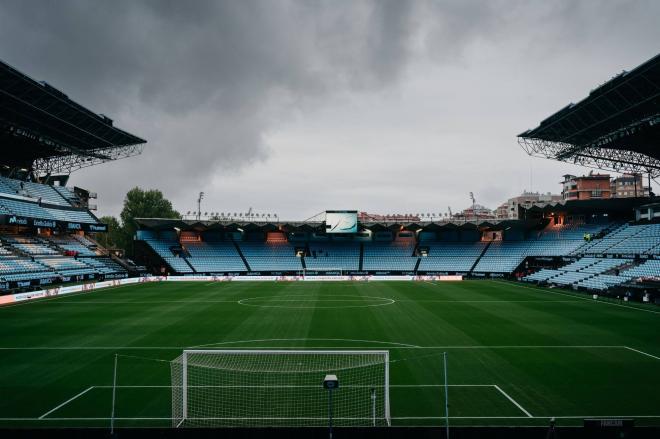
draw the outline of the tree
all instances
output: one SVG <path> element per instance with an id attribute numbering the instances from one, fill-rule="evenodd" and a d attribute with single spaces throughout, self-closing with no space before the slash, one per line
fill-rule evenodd
<path id="1" fill-rule="evenodd" d="M 104 216 L 99 218 L 100 222 L 108 226 L 108 233 L 100 233 L 96 235 L 97 242 L 106 248 L 124 248 L 123 243 L 123 230 L 117 218 L 113 216 Z"/>
<path id="2" fill-rule="evenodd" d="M 127 254 L 132 255 L 134 235 L 137 229 L 137 224 L 134 218 L 181 218 L 181 216 L 177 211 L 173 209 L 172 204 L 169 200 L 165 199 L 161 191 L 157 190 L 143 190 L 139 187 L 135 187 L 128 192 L 124 200 L 124 206 L 120 216 L 122 224 L 121 243 L 116 243 L 126 250 Z"/>

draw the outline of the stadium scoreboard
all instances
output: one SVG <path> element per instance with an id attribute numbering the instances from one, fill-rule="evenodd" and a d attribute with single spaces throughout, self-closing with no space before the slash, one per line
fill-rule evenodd
<path id="1" fill-rule="evenodd" d="M 357 233 L 357 210 L 327 210 L 326 212 L 325 227 L 326 233 L 340 233 L 344 234 L 349 233 Z"/>

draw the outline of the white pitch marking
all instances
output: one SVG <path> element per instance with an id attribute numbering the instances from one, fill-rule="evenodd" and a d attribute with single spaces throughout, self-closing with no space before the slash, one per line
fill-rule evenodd
<path id="1" fill-rule="evenodd" d="M 646 352 L 641 351 L 627 346 L 624 346 L 624 348 L 638 353 L 655 359 L 660 360 L 660 357 L 650 354 Z"/>
<path id="2" fill-rule="evenodd" d="M 55 412 L 55 411 L 83 395 L 94 388 L 96 386 L 91 386 L 73 397 L 62 403 L 46 413 L 39 417 L 39 419 L 43 419 L 44 418 L 51 413 Z"/>
<path id="3" fill-rule="evenodd" d="M 499 283 L 505 285 L 515 285 L 515 286 L 532 290 L 542 294 L 544 293 L 557 294 L 593 303 L 595 302 L 604 304 L 646 312 L 656 314 L 660 314 L 660 311 L 656 311 L 652 310 L 635 307 L 626 305 L 613 303 L 600 300 L 594 300 L 587 297 L 575 296 L 571 294 L 557 291 L 551 291 L 548 289 L 543 289 L 540 287 L 533 287 L 511 283 L 495 280 L 491 282 Z"/>
<path id="4" fill-rule="evenodd" d="M 339 309 L 354 308 L 377 307 L 391 305 L 397 302 L 395 299 L 372 296 L 346 295 L 322 296 L 315 298 L 311 298 L 305 295 L 285 295 L 283 296 L 261 296 L 241 299 L 235 302 L 239 305 L 262 308 L 306 309 Z M 247 302 L 262 299 L 269 299 L 276 302 L 283 302 L 288 300 L 285 298 L 294 298 L 293 302 L 307 302 L 311 301 L 320 302 L 355 301 L 364 303 L 364 299 L 374 299 L 386 302 L 381 303 L 343 306 L 339 305 L 335 306 L 300 306 L 272 305 L 267 302 L 263 304 L 252 304 Z M 336 299 L 341 297 L 360 298 L 358 299 Z"/>
<path id="5" fill-rule="evenodd" d="M 497 385 L 492 386 L 496 389 L 510 401 L 524 413 L 530 418 L 533 418 L 534 416 L 526 410 L 517 402 Z"/>
<path id="6" fill-rule="evenodd" d="M 389 345 L 393 345 L 401 347 L 414 348 L 421 348 L 420 346 L 404 343 L 383 341 L 355 339 L 331 338 L 284 338 L 280 339 L 257 339 L 249 340 L 227 341 L 204 344 L 190 347 L 195 348 L 208 347 L 222 345 L 227 345 L 245 343 L 277 341 L 340 341 L 359 342 Z M 310 347 L 311 350 L 317 347 Z"/>
<path id="7" fill-rule="evenodd" d="M 189 388 L 316 388 L 319 386 L 305 385 L 292 385 L 268 386 L 256 385 L 252 386 L 248 385 L 226 385 L 224 386 L 189 386 Z M 444 384 L 391 384 L 389 388 L 440 388 L 445 387 Z M 165 388 L 180 387 L 182 386 L 153 385 L 119 385 L 115 388 Z M 448 387 L 495 387 L 491 384 L 449 384 Z M 111 388 L 114 386 L 108 385 L 99 385 L 93 387 L 101 389 Z M 369 385 L 350 385 L 344 387 L 350 387 L 354 388 L 359 387 L 374 387 Z"/>
<path id="8" fill-rule="evenodd" d="M 64 303 L 72 305 L 81 305 L 112 304 L 116 305 L 145 304 L 196 304 L 219 303 L 236 303 L 236 300 L 198 300 L 194 301 L 186 300 L 164 300 L 142 301 L 112 301 L 90 300 L 88 301 L 60 301 L 56 303 Z"/>
<path id="9" fill-rule="evenodd" d="M 621 345 L 498 345 L 494 346 L 482 345 L 455 345 L 433 346 L 421 346 L 409 345 L 393 342 L 386 342 L 366 341 L 365 342 L 396 345 L 389 348 L 392 349 L 428 349 L 432 350 L 443 349 L 545 349 L 631 349 Z M 0 351 L 3 350 L 167 350 L 192 349 L 241 342 L 221 342 L 195 346 L 60 346 L 50 347 L 46 346 L 28 347 L 0 347 Z M 362 349 L 372 347 L 382 348 L 382 346 L 370 346 L 361 345 L 357 346 L 306 346 L 307 349 Z M 251 346 L 247 347 L 235 347 L 235 349 L 300 349 L 300 347 L 288 346 L 281 347 L 275 346 Z M 268 340 L 252 340 L 255 341 L 270 341 Z M 298 339 L 301 340 L 311 340 L 309 339 Z M 284 341 L 294 339 L 284 339 Z"/>
<path id="10" fill-rule="evenodd" d="M 614 416 L 610 415 L 600 416 L 592 416 L 583 415 L 579 416 L 531 416 L 533 417 L 525 416 L 450 416 L 450 419 L 553 419 L 551 418 L 560 419 L 583 419 L 587 418 L 604 419 L 638 418 L 660 418 L 660 415 L 641 415 L 637 416 L 633 415 L 624 415 Z M 417 419 L 421 420 L 428 419 L 430 420 L 435 419 L 447 419 L 443 416 L 429 416 L 427 417 L 392 417 L 391 419 L 405 420 L 408 419 L 413 420 Z"/>
<path id="11" fill-rule="evenodd" d="M 637 418 L 642 419 L 659 419 L 660 415 L 581 415 L 577 416 L 534 416 L 530 417 L 524 416 L 450 416 L 450 419 L 549 419 L 553 418 L 558 419 L 582 419 L 586 418 L 605 419 Z M 104 417 L 70 418 L 51 418 L 7 417 L 2 417 L 0 421 L 83 421 L 110 420 L 110 418 Z M 158 420 L 169 421 L 173 418 L 167 417 L 118 417 L 114 420 L 134 421 L 151 420 Z M 427 417 L 393 417 L 390 419 L 404 420 L 445 419 L 444 416 L 431 416 Z"/>

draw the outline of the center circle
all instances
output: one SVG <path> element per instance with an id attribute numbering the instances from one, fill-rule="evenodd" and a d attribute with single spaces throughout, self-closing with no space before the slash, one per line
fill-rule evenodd
<path id="1" fill-rule="evenodd" d="M 395 300 L 381 297 L 352 295 L 313 296 L 305 295 L 288 295 L 284 296 L 264 296 L 241 299 L 236 302 L 240 305 L 267 308 L 306 309 L 333 309 L 374 307 L 390 305 L 395 303 Z"/>

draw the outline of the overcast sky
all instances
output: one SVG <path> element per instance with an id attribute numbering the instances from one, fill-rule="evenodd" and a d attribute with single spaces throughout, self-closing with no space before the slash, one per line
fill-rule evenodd
<path id="1" fill-rule="evenodd" d="M 118 214 L 125 194 L 132 186 L 161 189 L 181 213 L 195 209 L 198 191 L 206 192 L 202 211 L 241 212 L 251 207 L 258 212 L 277 213 L 284 219 L 304 219 L 327 209 L 356 209 L 377 213 L 446 212 L 449 205 L 455 212 L 471 204 L 467 194 L 474 192 L 477 202 L 491 208 L 524 190 L 559 192 L 562 173 L 588 173 L 587 169 L 527 156 L 517 144 L 516 136 L 569 103 L 583 99 L 589 91 L 624 70 L 630 70 L 660 52 L 660 1 L 492 1 L 360 1 L 352 0 L 304 1 L 264 0 L 202 1 L 0 0 L 0 58 L 38 80 L 47 81 L 93 111 L 109 115 L 119 127 L 149 140 L 143 155 L 74 172 L 70 183 L 98 191 L 100 214 Z"/>

